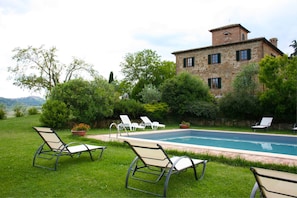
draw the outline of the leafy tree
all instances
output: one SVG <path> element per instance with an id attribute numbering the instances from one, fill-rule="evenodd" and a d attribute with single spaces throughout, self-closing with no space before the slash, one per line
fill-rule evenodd
<path id="1" fill-rule="evenodd" d="M 239 93 L 245 95 L 256 95 L 256 94 L 259 89 L 259 84 L 257 75 L 259 70 L 259 68 L 258 64 L 254 63 L 244 66 L 241 72 L 237 75 L 233 82 L 233 88 L 235 93 Z"/>
<path id="2" fill-rule="evenodd" d="M 293 57 L 289 58 L 286 54 L 282 56 L 275 57 L 267 56 L 261 60 L 260 64 L 259 77 L 260 81 L 265 85 L 266 89 L 260 97 L 260 100 L 264 108 L 267 112 L 272 114 L 279 118 L 279 119 L 292 120 L 294 116 L 296 107 L 297 83 L 297 57 Z"/>
<path id="3" fill-rule="evenodd" d="M 56 55 L 57 49 L 53 47 L 47 50 L 43 46 L 36 48 L 30 46 L 24 49 L 16 48 L 13 50 L 14 54 L 12 58 L 18 63 L 14 66 L 8 67 L 8 70 L 11 74 L 14 79 L 14 85 L 23 88 L 36 91 L 45 90 L 46 92 L 50 92 L 52 88 L 61 83 L 63 83 L 83 75 L 83 71 L 92 76 L 97 75 L 92 65 L 88 64 L 84 61 L 77 58 L 73 58 L 72 62 L 67 66 L 59 62 Z"/>
<path id="4" fill-rule="evenodd" d="M 133 98 L 139 99 L 138 96 L 139 92 L 143 89 L 144 85 L 148 84 L 152 84 L 158 88 L 165 80 L 174 76 L 175 74 L 175 63 L 168 61 L 161 61 L 160 56 L 154 51 L 147 49 L 142 51 L 134 53 L 128 53 L 125 57 L 125 61 L 120 64 L 122 68 L 122 72 L 125 76 L 124 80 L 129 82 L 133 85 L 135 85 L 134 89 L 131 94 Z"/>
<path id="5" fill-rule="evenodd" d="M 233 82 L 233 90 L 229 93 L 220 98 L 219 103 L 220 110 L 224 116 L 228 118 L 237 119 L 253 119 L 254 117 L 258 117 L 261 112 L 258 96 L 259 88 L 258 75 L 259 68 L 258 64 L 253 63 L 244 67 L 240 73 L 236 76 Z"/>
<path id="6" fill-rule="evenodd" d="M 141 97 L 141 101 L 144 103 L 156 103 L 160 101 L 161 99 L 161 93 L 154 85 L 150 84 L 146 85 L 144 85 L 144 87 L 140 93 L 139 94 Z"/>
<path id="7" fill-rule="evenodd" d="M 291 45 L 289 46 L 294 48 L 294 52 L 289 56 L 293 57 L 291 56 L 297 56 L 297 44 L 296 40 L 293 40 Z"/>
<path id="8" fill-rule="evenodd" d="M 49 98 L 52 100 L 57 100 L 65 103 L 67 107 L 70 111 L 70 119 L 75 122 L 82 122 L 86 123 L 91 124 L 96 121 L 100 120 L 113 114 L 113 104 L 117 101 L 118 95 L 114 91 L 113 86 L 105 80 L 97 77 L 94 81 L 90 82 L 80 79 L 75 79 L 62 84 L 60 84 L 53 89 Z"/>
<path id="9" fill-rule="evenodd" d="M 161 100 L 169 105 L 171 111 L 179 115 L 183 116 L 189 113 L 193 113 L 195 115 L 201 115 L 205 116 L 209 113 L 198 112 L 200 108 L 194 108 L 197 110 L 194 112 L 192 112 L 193 105 L 201 103 L 203 101 L 207 103 L 212 103 L 213 99 L 210 93 L 207 85 L 199 78 L 188 73 L 182 73 L 174 77 L 166 80 L 163 84 L 161 88 L 162 95 Z"/>
<path id="10" fill-rule="evenodd" d="M 133 83 L 133 84 L 137 83 L 140 79 L 150 79 L 154 76 L 152 76 L 152 71 L 154 68 L 159 66 L 161 61 L 160 56 L 154 51 L 147 49 L 142 51 L 134 53 L 135 54 L 129 53 L 125 56 L 125 62 L 123 62 L 119 65 L 122 67 L 122 72 L 124 75 L 126 80 Z"/>

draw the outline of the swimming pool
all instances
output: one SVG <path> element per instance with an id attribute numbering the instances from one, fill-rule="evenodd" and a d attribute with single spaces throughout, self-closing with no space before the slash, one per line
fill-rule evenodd
<path id="1" fill-rule="evenodd" d="M 206 131 L 196 130 L 179 130 L 177 131 L 148 133 L 130 134 L 129 137 L 133 138 L 137 138 L 149 140 L 154 140 L 184 144 L 222 148 L 231 149 L 251 151 L 258 152 L 263 152 L 275 154 L 281 154 L 288 155 L 297 156 L 297 136 L 272 135 L 262 134 L 241 133 L 237 132 Z"/>

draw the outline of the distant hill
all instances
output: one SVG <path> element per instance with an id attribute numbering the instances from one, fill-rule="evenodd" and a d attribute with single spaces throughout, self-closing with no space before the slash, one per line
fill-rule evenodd
<path id="1" fill-rule="evenodd" d="M 16 105 L 16 104 L 20 104 L 26 106 L 41 106 L 45 103 L 45 99 L 44 99 L 40 97 L 32 96 L 28 96 L 30 97 L 14 98 L 16 99 L 6 98 L 0 97 L 0 103 L 1 103 L 8 107 L 12 107 Z"/>

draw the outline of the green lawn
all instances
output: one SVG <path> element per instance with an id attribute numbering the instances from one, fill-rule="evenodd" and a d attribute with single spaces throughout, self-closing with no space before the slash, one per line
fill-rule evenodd
<path id="1" fill-rule="evenodd" d="M 135 155 L 124 143 L 106 142 L 71 136 L 70 130 L 58 131 L 59 135 L 67 143 L 75 141 L 108 146 L 105 151 L 101 160 L 92 162 L 87 153 L 83 154 L 78 158 L 72 158 L 65 156 L 60 158 L 57 172 L 39 168 L 32 167 L 32 160 L 35 152 L 42 142 L 41 138 L 38 135 L 32 128 L 32 126 L 39 126 L 39 115 L 18 118 L 11 118 L 4 120 L 0 120 L 0 135 L 1 161 L 0 166 L 1 172 L 0 177 L 1 181 L 0 186 L 0 197 L 154 197 L 152 196 L 124 188 L 126 172 Z M 188 154 L 193 157 L 200 158 L 205 158 L 209 161 L 207 165 L 205 176 L 202 181 L 195 181 L 191 171 L 187 171 L 177 175 L 172 176 L 169 184 L 168 197 L 242 197 L 248 197 L 255 181 L 249 167 L 253 165 L 262 165 L 238 160 L 232 160 L 223 158 L 207 156 L 201 156 L 193 154 Z M 108 129 L 104 130 L 92 130 L 89 132 L 93 134 L 104 133 L 108 133 Z M 296 167 L 285 167 L 277 166 L 275 167 L 285 169 L 291 172 L 296 172 Z M 160 185 L 149 187 L 158 189 L 163 187 L 160 182 Z"/>

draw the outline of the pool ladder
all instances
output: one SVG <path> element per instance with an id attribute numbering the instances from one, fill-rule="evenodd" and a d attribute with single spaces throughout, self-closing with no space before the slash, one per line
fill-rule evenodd
<path id="1" fill-rule="evenodd" d="M 114 122 L 110 124 L 109 129 L 109 139 L 111 136 L 111 132 L 113 125 L 117 130 L 116 138 L 118 138 L 118 135 L 122 136 L 121 131 L 122 127 L 124 129 L 128 137 L 129 135 L 129 134 L 126 128 L 121 126 L 121 124 L 118 124 Z"/>

